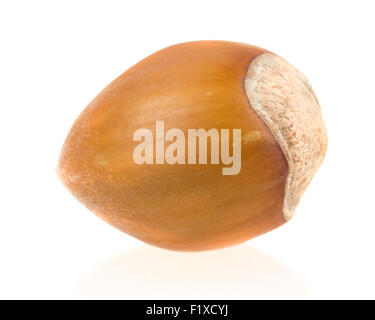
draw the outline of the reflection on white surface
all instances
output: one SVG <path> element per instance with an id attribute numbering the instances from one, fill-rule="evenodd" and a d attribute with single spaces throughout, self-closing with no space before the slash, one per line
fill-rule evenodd
<path id="1" fill-rule="evenodd" d="M 97 266 L 83 279 L 77 284 L 76 293 L 78 298 L 93 299 L 279 299 L 290 298 L 301 299 L 308 298 L 308 290 L 303 280 L 291 270 L 258 250 L 245 245 L 241 245 L 225 249 L 207 252 L 187 253 L 168 251 L 148 246 L 143 246 L 113 258 Z"/>

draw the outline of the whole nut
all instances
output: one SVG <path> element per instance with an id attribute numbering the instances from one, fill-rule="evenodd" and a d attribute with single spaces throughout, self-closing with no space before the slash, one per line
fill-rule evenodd
<path id="1" fill-rule="evenodd" d="M 75 122 L 64 144 L 57 169 L 60 179 L 75 197 L 98 216 L 117 228 L 145 242 L 165 248 L 179 250 L 204 250 L 218 248 L 240 243 L 278 227 L 291 218 L 301 197 L 324 158 L 327 146 L 327 136 L 319 104 L 307 79 L 296 69 L 277 55 L 260 48 L 244 44 L 220 41 L 198 41 L 175 45 L 159 51 L 136 64 L 107 86 L 86 108 Z M 192 149 L 189 141 L 168 153 L 168 147 L 180 138 L 185 140 L 194 129 L 203 129 L 203 134 L 212 129 L 210 139 L 195 140 Z M 232 155 L 232 170 L 224 156 L 224 134 L 233 135 L 233 145 L 229 146 Z M 151 145 L 139 150 L 141 141 L 146 142 L 146 133 L 151 134 Z M 222 145 L 214 144 L 215 137 L 219 137 Z M 239 157 L 235 167 L 234 155 Z M 235 143 L 236 134 L 239 142 Z"/>

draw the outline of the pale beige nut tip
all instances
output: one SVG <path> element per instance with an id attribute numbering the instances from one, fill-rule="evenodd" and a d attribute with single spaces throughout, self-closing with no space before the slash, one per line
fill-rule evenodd
<path id="1" fill-rule="evenodd" d="M 285 220 L 289 220 L 293 215 L 296 207 L 300 199 L 323 160 L 327 147 L 327 132 L 321 114 L 321 109 L 317 99 L 308 81 L 302 73 L 277 55 L 268 52 L 260 55 L 253 60 L 249 67 L 245 81 L 245 89 L 251 106 L 267 126 L 280 146 L 289 165 L 288 175 L 284 194 L 283 213 Z"/>

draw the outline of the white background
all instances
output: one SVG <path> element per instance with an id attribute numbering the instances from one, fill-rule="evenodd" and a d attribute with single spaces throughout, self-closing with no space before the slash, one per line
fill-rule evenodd
<path id="1" fill-rule="evenodd" d="M 375 298 L 375 237 L 374 180 L 375 52 L 374 37 L 375 25 L 373 1 L 137 1 L 0 1 L 0 128 L 1 156 L 0 195 L 0 298 L 308 298 Z M 308 77 L 321 103 L 329 135 L 329 145 L 326 159 L 303 198 L 293 219 L 280 228 L 237 247 L 202 253 L 176 253 L 147 246 L 101 221 L 80 204 L 62 187 L 54 171 L 63 142 L 75 118 L 95 95 L 118 75 L 146 56 L 166 46 L 180 42 L 203 39 L 230 40 L 257 45 L 277 53 L 292 63 Z"/>

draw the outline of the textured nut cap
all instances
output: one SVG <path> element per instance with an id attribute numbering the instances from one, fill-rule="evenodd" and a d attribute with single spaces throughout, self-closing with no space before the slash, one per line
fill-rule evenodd
<path id="1" fill-rule="evenodd" d="M 283 59 L 272 53 L 263 53 L 253 60 L 249 67 L 245 81 L 246 92 L 252 107 L 266 124 L 281 147 L 288 162 L 289 168 L 283 206 L 283 213 L 286 220 L 290 219 L 293 215 L 300 199 L 323 160 L 327 149 L 327 132 L 321 114 L 320 106 L 308 80 L 295 68 Z"/>

